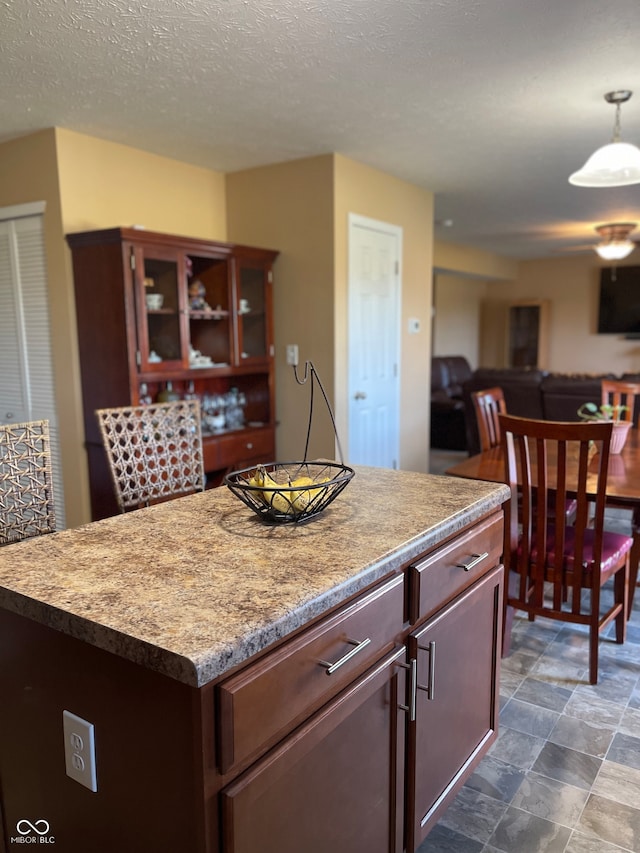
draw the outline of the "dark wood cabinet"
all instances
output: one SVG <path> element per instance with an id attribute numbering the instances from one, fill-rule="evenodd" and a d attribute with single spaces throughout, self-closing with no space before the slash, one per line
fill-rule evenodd
<path id="1" fill-rule="evenodd" d="M 236 675 L 222 681 L 218 688 L 221 732 L 220 737 L 220 768 L 223 773 L 228 773 L 258 756 L 287 735 L 340 692 L 354 683 L 357 678 L 403 641 L 405 588 L 403 574 L 398 574 L 314 626 L 293 637 L 272 653 L 245 667 Z"/>
<path id="2" fill-rule="evenodd" d="M 404 759 L 405 715 L 403 711 L 405 671 L 400 665 L 404 660 L 404 649 L 400 648 L 388 656 L 225 789 L 221 792 L 223 853 L 327 853 L 331 851 L 366 851 L 370 853 L 402 853 L 404 818 Z"/>
<path id="3" fill-rule="evenodd" d="M 496 512 L 409 565 L 406 570 L 218 685 L 220 768 L 233 781 L 221 789 L 222 853 L 286 853 L 303 850 L 313 853 L 365 851 L 415 851 L 497 736 L 500 643 L 502 615 L 502 514 Z M 326 678 L 322 666 L 348 652 L 350 641 L 354 656 L 331 681 Z M 403 619 L 403 602 L 410 619 Z"/>
<path id="4" fill-rule="evenodd" d="M 89 847 L 96 853 L 129 849 L 148 853 L 413 853 L 497 736 L 499 660 L 502 610 L 502 512 L 496 509 L 410 562 L 398 560 L 383 577 L 325 614 L 307 622 L 229 671 L 200 687 L 190 686 L 50 628 L 0 609 L 0 688 L 8 699 L 8 724 L 0 733 L 0 768 L 3 774 L 3 808 L 10 828 L 24 815 L 25 802 L 52 825 L 65 853 L 80 853 Z M 95 725 L 99 792 L 91 793 L 64 775 L 60 722 L 62 709 L 72 709 Z"/>
<path id="5" fill-rule="evenodd" d="M 272 268 L 278 252 L 245 246 L 173 236 L 131 228 L 120 228 L 67 235 L 72 253 L 85 429 L 93 519 L 115 514 L 117 509 L 95 416 L 96 408 L 132 405 L 158 398 L 170 382 L 171 390 L 182 397 L 197 396 L 203 403 L 203 442 L 208 484 L 217 485 L 228 470 L 275 458 L 274 363 L 272 300 Z M 234 388 L 244 417 L 225 423 L 223 405 Z"/>
<path id="6" fill-rule="evenodd" d="M 409 656 L 417 661 L 417 685 L 415 721 L 410 728 L 410 744 L 409 789 L 412 793 L 412 821 L 409 849 L 413 850 L 421 843 L 459 788 L 497 735 L 498 711 L 497 668 L 501 618 L 501 567 L 497 567 L 428 621 L 421 629 L 412 633 L 409 639 Z"/>
<path id="7" fill-rule="evenodd" d="M 424 839 L 497 736 L 499 705 L 499 671 L 501 643 L 503 568 L 500 564 L 503 532 L 502 516 L 493 514 L 411 565 L 408 570 L 412 621 L 416 625 L 407 638 L 408 655 L 415 676 L 414 713 L 408 731 L 407 793 L 408 808 L 407 831 L 407 849 L 412 852 Z"/>

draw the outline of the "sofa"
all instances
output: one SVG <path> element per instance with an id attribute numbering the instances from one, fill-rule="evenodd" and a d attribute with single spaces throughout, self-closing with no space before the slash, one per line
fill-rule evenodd
<path id="1" fill-rule="evenodd" d="M 467 446 L 467 430 L 463 386 L 472 376 L 472 370 L 465 356 L 444 356 L 431 358 L 431 423 L 430 446 L 434 448 L 452 450 L 465 450 Z"/>
<path id="2" fill-rule="evenodd" d="M 472 392 L 495 386 L 503 388 L 507 411 L 511 414 L 523 417 L 557 421 L 578 421 L 577 409 L 585 402 L 592 402 L 599 405 L 601 400 L 601 380 L 605 378 L 613 379 L 620 378 L 612 374 L 568 374 L 547 372 L 536 369 L 508 368 L 502 369 L 478 368 L 464 384 L 463 395 L 467 433 L 467 449 L 470 455 L 480 452 L 479 438 L 475 414 L 471 397 Z"/>
<path id="3" fill-rule="evenodd" d="M 431 447 L 439 449 L 466 450 L 471 455 L 479 452 L 480 448 L 475 414 L 471 397 L 472 392 L 496 386 L 503 389 L 507 411 L 514 415 L 545 420 L 578 421 L 577 410 L 585 402 L 601 403 L 601 380 L 606 378 L 640 383 L 640 374 L 584 374 L 554 373 L 532 368 L 479 368 L 473 371 L 464 356 L 441 356 L 432 358 L 431 371 Z"/>

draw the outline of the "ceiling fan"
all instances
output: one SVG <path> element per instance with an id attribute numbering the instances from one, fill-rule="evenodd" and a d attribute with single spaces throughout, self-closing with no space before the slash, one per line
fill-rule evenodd
<path id="1" fill-rule="evenodd" d="M 629 256 L 640 243 L 640 232 L 635 239 L 631 236 L 638 226 L 636 222 L 614 222 L 593 226 L 600 241 L 594 241 L 594 237 L 585 235 L 584 240 L 578 243 L 562 247 L 558 250 L 561 254 L 594 251 L 604 260 L 613 261 L 621 260 Z"/>

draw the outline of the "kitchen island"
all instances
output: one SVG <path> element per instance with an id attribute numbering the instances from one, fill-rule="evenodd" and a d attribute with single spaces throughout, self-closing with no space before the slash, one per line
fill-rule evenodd
<path id="1" fill-rule="evenodd" d="M 499 485 L 396 471 L 360 468 L 347 488 L 325 512 L 305 525 L 266 526 L 224 487 L 0 549 L 0 779 L 5 846 L 10 850 L 45 826 L 60 853 L 301 853 L 372 853 L 415 849 L 497 734 L 498 653 L 502 611 L 502 505 L 509 491 Z M 74 760 L 95 762 L 95 792 L 65 773 L 64 710 L 94 725 L 95 749 L 83 743 Z"/>

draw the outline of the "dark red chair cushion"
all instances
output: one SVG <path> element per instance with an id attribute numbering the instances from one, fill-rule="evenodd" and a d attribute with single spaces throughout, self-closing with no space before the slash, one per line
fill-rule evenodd
<path id="1" fill-rule="evenodd" d="M 609 572 L 631 548 L 633 543 L 632 538 L 623 534 L 605 531 L 603 538 L 603 548 L 601 570 L 603 574 Z M 594 530 L 586 529 L 585 534 L 583 557 L 583 567 L 589 570 L 593 564 Z M 566 563 L 570 566 L 574 558 L 575 542 L 575 529 L 567 526 L 565 538 L 564 556 Z M 548 532 L 547 551 L 549 565 L 553 567 L 555 544 L 555 529 L 550 527 Z M 535 549 L 531 556 L 532 561 L 536 562 L 536 555 Z"/>

